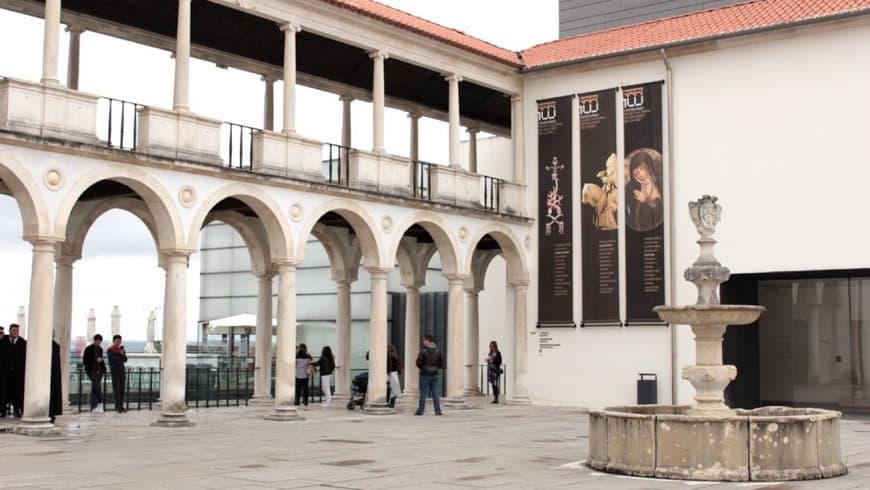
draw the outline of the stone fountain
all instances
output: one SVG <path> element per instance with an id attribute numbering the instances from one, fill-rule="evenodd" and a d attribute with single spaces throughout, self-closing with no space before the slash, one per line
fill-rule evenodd
<path id="1" fill-rule="evenodd" d="M 700 235 L 700 256 L 683 276 L 698 288 L 697 304 L 690 306 L 659 306 L 654 309 L 663 321 L 677 325 L 690 325 L 695 336 L 696 364 L 683 368 L 682 377 L 690 382 L 696 390 L 695 405 L 633 405 L 590 410 L 590 455 L 586 463 L 591 467 L 603 471 L 650 477 L 718 481 L 770 481 L 827 478 L 844 474 L 847 466 L 841 462 L 839 412 L 812 408 L 766 407 L 750 410 L 732 410 L 724 404 L 724 389 L 738 374 L 735 366 L 723 365 L 721 344 L 727 325 L 745 325 L 755 322 L 765 310 L 762 306 L 720 305 L 718 295 L 719 284 L 728 280 L 731 272 L 716 260 L 713 252 L 715 227 L 721 216 L 721 208 L 715 197 L 705 196 L 689 204 L 690 215 Z"/>

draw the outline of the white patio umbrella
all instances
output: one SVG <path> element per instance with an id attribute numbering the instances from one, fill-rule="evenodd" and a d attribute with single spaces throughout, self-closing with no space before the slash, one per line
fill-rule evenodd
<path id="1" fill-rule="evenodd" d="M 96 318 L 94 309 L 90 309 L 89 312 L 87 322 L 87 340 L 88 342 L 92 340 L 96 332 L 95 326 Z"/>
<path id="2" fill-rule="evenodd" d="M 17 313 L 17 323 L 19 326 L 19 335 L 26 339 L 27 337 L 26 316 L 24 306 L 20 306 Z"/>
<path id="3" fill-rule="evenodd" d="M 155 325 L 156 319 L 155 311 L 151 310 L 148 318 L 147 331 L 146 333 L 147 337 L 147 342 L 144 351 L 147 354 L 153 354 L 157 352 L 154 346 L 155 337 L 156 333 L 156 329 Z"/>
<path id="4" fill-rule="evenodd" d="M 111 329 L 112 335 L 120 335 L 120 321 L 121 315 L 118 306 L 114 306 L 112 311 L 111 318 Z"/>

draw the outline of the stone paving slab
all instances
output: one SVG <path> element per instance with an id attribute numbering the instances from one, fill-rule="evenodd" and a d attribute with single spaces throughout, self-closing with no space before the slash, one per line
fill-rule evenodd
<path id="1" fill-rule="evenodd" d="M 191 410 L 189 415 L 195 427 L 170 429 L 150 426 L 158 412 L 141 412 L 69 415 L 58 418 L 61 435 L 48 438 L 31 438 L 2 431 L 16 422 L 0 418 L 0 450 L 3 454 L 4 474 L 0 481 L 0 489 L 23 488 L 137 488 L 366 489 L 576 488 L 581 489 L 771 489 L 782 490 L 824 489 L 839 490 L 870 488 L 870 416 L 846 416 L 842 424 L 842 448 L 851 472 L 840 478 L 808 482 L 726 483 L 658 480 L 603 474 L 581 464 L 588 453 L 588 416 L 580 410 L 523 406 L 486 406 L 478 398 L 476 410 L 446 411 L 444 417 L 428 416 L 418 417 L 406 412 L 391 416 L 371 417 L 336 406 L 324 409 L 316 405 L 300 411 L 307 420 L 296 422 L 274 422 L 262 420 L 270 410 L 266 407 L 234 407 Z"/>

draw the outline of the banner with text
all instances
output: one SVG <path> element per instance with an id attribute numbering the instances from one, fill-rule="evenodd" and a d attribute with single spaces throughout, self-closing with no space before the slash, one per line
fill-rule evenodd
<path id="1" fill-rule="evenodd" d="M 623 88 L 623 110 L 625 161 L 625 202 L 627 318 L 628 322 L 661 323 L 660 319 L 651 309 L 665 302 L 664 276 L 664 187 L 662 149 L 662 82 L 655 82 L 637 86 Z"/>
<path id="2" fill-rule="evenodd" d="M 609 324 L 619 324 L 619 302 L 618 189 L 620 185 L 617 178 L 616 89 L 579 95 L 580 164 L 582 245 L 581 250 L 582 276 L 582 325 Z"/>
<path id="3" fill-rule="evenodd" d="M 538 101 L 538 167 L 539 203 L 538 224 L 539 252 L 538 269 L 539 278 L 538 327 L 559 326 L 575 326 L 573 319 L 572 212 L 572 108 L 571 96 Z"/>

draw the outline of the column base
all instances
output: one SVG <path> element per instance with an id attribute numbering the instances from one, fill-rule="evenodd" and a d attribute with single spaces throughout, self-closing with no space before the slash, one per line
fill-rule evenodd
<path id="1" fill-rule="evenodd" d="M 466 410 L 474 408 L 468 405 L 464 397 L 460 396 L 454 396 L 452 397 L 446 397 L 441 399 L 441 404 L 442 406 L 451 410 Z"/>
<path id="2" fill-rule="evenodd" d="M 380 401 L 376 402 L 366 403 L 362 411 L 365 415 L 390 415 L 395 413 L 394 409 L 390 407 L 387 402 Z"/>
<path id="3" fill-rule="evenodd" d="M 194 425 L 186 416 L 185 412 L 162 412 L 159 418 L 151 424 L 152 426 L 173 428 L 178 427 L 191 427 Z"/>
<path id="4" fill-rule="evenodd" d="M 274 398 L 270 396 L 253 396 L 248 403 L 251 406 L 274 406 Z"/>
<path id="5" fill-rule="evenodd" d="M 463 393 L 464 398 L 465 397 L 480 397 L 484 395 L 480 389 L 481 388 L 474 387 L 472 388 L 466 388 Z"/>
<path id="6" fill-rule="evenodd" d="M 57 436 L 61 434 L 60 429 L 53 424 L 49 418 L 23 418 L 20 424 L 11 429 L 13 433 L 27 436 L 40 437 Z"/>
<path id="7" fill-rule="evenodd" d="M 531 405 L 531 401 L 528 395 L 516 395 L 506 400 L 506 405 L 515 405 L 526 406 Z"/>
<path id="8" fill-rule="evenodd" d="M 271 421 L 300 421 L 305 420 L 298 412 L 295 406 L 275 406 L 274 410 L 263 419 Z"/>

